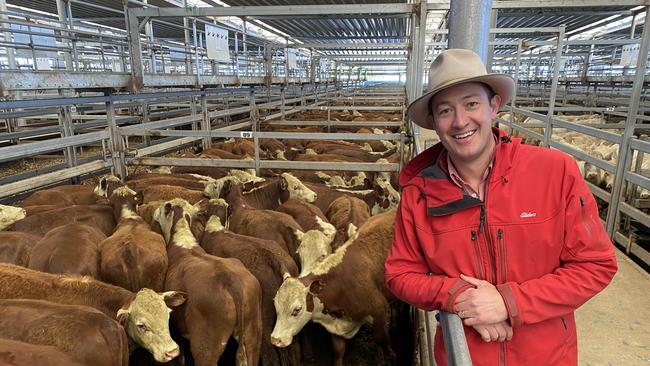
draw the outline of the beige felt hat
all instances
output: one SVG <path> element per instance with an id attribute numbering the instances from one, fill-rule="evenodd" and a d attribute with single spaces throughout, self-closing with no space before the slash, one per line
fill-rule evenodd
<path id="1" fill-rule="evenodd" d="M 423 128 L 433 129 L 433 117 L 430 110 L 430 101 L 435 94 L 448 87 L 467 82 L 479 82 L 488 85 L 494 93 L 501 96 L 501 108 L 510 101 L 515 91 L 516 85 L 514 80 L 511 76 L 504 74 L 488 74 L 480 57 L 474 51 L 463 49 L 447 49 L 437 56 L 430 66 L 429 73 L 428 92 L 410 104 L 407 111 L 408 118 Z"/>

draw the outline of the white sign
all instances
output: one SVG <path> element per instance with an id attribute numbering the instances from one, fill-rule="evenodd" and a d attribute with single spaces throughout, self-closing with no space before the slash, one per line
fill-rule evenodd
<path id="1" fill-rule="evenodd" d="M 288 49 L 287 52 L 287 64 L 289 69 L 293 69 L 297 68 L 296 51 L 297 50 L 292 49 Z"/>
<path id="2" fill-rule="evenodd" d="M 206 39 L 206 43 L 208 58 L 214 60 L 224 62 L 230 62 L 230 55 L 228 43 L 228 30 L 209 25 L 205 25 Z"/>
<path id="3" fill-rule="evenodd" d="M 637 59 L 638 57 L 640 44 L 631 44 L 629 45 L 623 45 L 622 50 L 621 59 L 619 65 L 622 66 L 636 66 Z"/>
<path id="4" fill-rule="evenodd" d="M 50 65 L 50 60 L 49 58 L 45 58 L 37 57 L 36 60 L 36 68 L 39 70 L 52 70 L 51 66 Z"/>

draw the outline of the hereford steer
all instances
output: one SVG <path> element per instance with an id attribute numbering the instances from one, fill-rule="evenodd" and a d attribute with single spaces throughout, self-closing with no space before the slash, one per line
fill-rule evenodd
<path id="1" fill-rule="evenodd" d="M 156 185 L 147 187 L 142 190 L 142 203 L 146 203 L 160 200 L 165 201 L 177 198 L 181 198 L 193 204 L 196 203 L 205 198 L 204 194 L 202 190 L 193 190 L 181 187 L 169 185 Z"/>
<path id="2" fill-rule="evenodd" d="M 384 348 L 384 356 L 393 360 L 395 356 L 389 345 L 387 329 L 389 302 L 393 297 L 384 284 L 384 263 L 393 239 L 395 210 L 371 217 L 359 230 L 358 237 L 354 237 L 318 264 L 311 274 L 298 278 L 286 277 L 274 299 L 277 316 L 277 321 L 272 334 L 272 343 L 279 347 L 286 347 L 310 319 L 324 326 L 332 335 L 335 353 L 334 365 L 343 365 L 343 356 L 345 349 L 345 339 L 350 339 L 355 335 L 364 322 L 372 325 L 374 339 Z"/>
<path id="3" fill-rule="evenodd" d="M 6 299 L 0 301 L 2 312 L 0 319 L 0 338 L 3 338 L 45 346 L 53 346 L 64 352 L 77 362 L 87 365 L 100 366 L 127 366 L 129 354 L 128 340 L 123 328 L 115 321 L 96 309 L 87 306 L 59 304 L 47 301 L 24 299 Z M 57 365 L 50 360 L 42 364 Z"/>
<path id="4" fill-rule="evenodd" d="M 96 279 L 101 279 L 99 272 L 99 264 L 100 258 L 99 245 L 101 241 L 105 239 L 106 235 L 94 227 L 84 224 L 72 223 L 51 229 L 32 249 L 28 267 L 35 270 L 56 274 L 85 275 L 90 276 Z"/>
<path id="5" fill-rule="evenodd" d="M 101 278 L 105 281 L 132 291 L 137 291 L 145 287 L 158 291 L 162 291 L 168 263 L 166 248 L 166 244 L 162 236 L 152 231 L 148 223 L 136 213 L 137 193 L 125 186 L 113 191 L 110 199 L 118 225 L 114 233 L 100 244 L 101 259 L 100 264 Z"/>
<path id="6" fill-rule="evenodd" d="M 137 293 L 85 277 L 81 278 L 69 276 L 54 275 L 7 264 L 0 264 L 0 299 L 39 299 L 64 304 L 90 306 L 115 319 L 123 326 L 129 338 L 149 351 L 158 362 L 168 362 L 179 354 L 179 347 L 170 337 L 168 324 L 170 312 L 168 306 L 177 307 L 185 301 L 185 293 L 171 291 L 160 294 L 148 289 L 141 290 Z"/>
<path id="7" fill-rule="evenodd" d="M 232 209 L 232 214 L 229 220 L 229 229 L 236 233 L 274 241 L 281 245 L 294 259 L 298 264 L 300 260 L 297 254 L 297 250 L 300 245 L 298 237 L 298 232 L 302 232 L 302 227 L 289 215 L 284 213 L 271 210 L 257 209 L 246 204 L 239 185 L 226 184 L 223 189 L 229 204 Z"/>
<path id="8" fill-rule="evenodd" d="M 207 254 L 198 244 L 190 228 L 192 217 L 196 215 L 196 208 L 183 199 L 175 199 L 165 203 L 156 210 L 154 217 L 159 223 L 167 243 L 169 264 L 165 282 L 165 288 L 185 291 L 188 295 L 187 303 L 179 311 L 172 314 L 172 320 L 182 335 L 190 341 L 192 356 L 197 366 L 213 366 L 217 364 L 231 336 L 238 342 L 237 355 L 237 366 L 256 365 L 260 356 L 262 323 L 261 316 L 261 290 L 258 280 L 236 259 L 215 257 Z"/>
<path id="9" fill-rule="evenodd" d="M 244 265 L 259 281 L 262 289 L 262 347 L 261 360 L 263 365 L 281 365 L 280 360 L 286 360 L 285 364 L 294 365 L 300 365 L 299 351 L 296 346 L 289 350 L 288 354 L 272 346 L 270 342 L 270 336 L 276 317 L 273 302 L 273 298 L 283 280 L 284 273 L 288 273 L 294 276 L 298 274 L 297 266 L 291 256 L 276 242 L 238 234 L 232 232 L 226 229 L 228 214 L 228 204 L 222 199 L 212 199 L 208 211 L 210 217 L 207 223 L 200 245 L 208 253 L 220 257 L 239 259 Z"/>
<path id="10" fill-rule="evenodd" d="M 73 205 L 43 212 L 33 215 L 29 215 L 23 219 L 15 222 L 8 230 L 24 232 L 42 237 L 52 229 L 61 226 L 73 223 L 85 224 L 97 228 L 106 235 L 110 235 L 113 231 L 115 227 L 115 221 L 111 207 L 106 205 Z"/>
<path id="11" fill-rule="evenodd" d="M 86 366 L 76 361 L 69 355 L 52 346 L 43 346 L 22 342 L 15 341 L 7 339 L 0 339 L 0 365 L 15 366 L 53 365 L 62 366 Z"/>
<path id="12" fill-rule="evenodd" d="M 299 179 L 288 173 L 282 173 L 280 177 L 272 179 L 266 183 L 249 191 L 241 193 L 241 197 L 246 205 L 256 208 L 273 210 L 283 203 L 290 199 L 300 200 L 306 202 L 314 202 L 317 197 L 315 193 L 304 185 Z M 231 201 L 229 194 L 236 194 L 234 190 L 228 190 L 228 194 L 223 189 L 224 185 L 222 184 L 219 190 L 209 191 L 210 187 L 206 187 L 206 194 L 213 198 L 225 197 L 227 201 Z M 230 185 L 235 182 L 231 181 Z"/>

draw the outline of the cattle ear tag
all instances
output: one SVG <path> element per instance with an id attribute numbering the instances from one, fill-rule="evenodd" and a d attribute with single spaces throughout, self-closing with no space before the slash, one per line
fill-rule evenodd
<path id="1" fill-rule="evenodd" d="M 129 312 L 129 310 L 127 309 L 119 309 L 117 313 L 116 319 L 120 325 L 125 325 L 128 320 Z"/>

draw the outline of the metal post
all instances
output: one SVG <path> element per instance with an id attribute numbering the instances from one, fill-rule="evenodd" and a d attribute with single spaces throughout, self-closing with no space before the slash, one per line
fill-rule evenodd
<path id="1" fill-rule="evenodd" d="M 420 4 L 419 14 L 416 14 L 416 18 L 417 24 L 415 41 L 417 45 L 415 54 L 414 52 L 415 60 L 413 73 L 414 79 L 414 92 L 413 97 L 417 98 L 422 95 L 423 88 L 424 70 L 426 31 L 427 2 L 423 0 Z"/>
<path id="2" fill-rule="evenodd" d="M 618 163 L 616 167 L 614 182 L 607 214 L 606 227 L 610 238 L 614 238 L 619 215 L 619 205 L 624 182 L 624 174 L 628 170 L 631 163 L 632 152 L 628 147 L 634 132 L 646 70 L 650 38 L 650 6 L 645 6 L 646 14 L 636 67 L 636 71 L 629 106 L 627 113 L 626 126 L 619 148 Z"/>
<path id="3" fill-rule="evenodd" d="M 200 82 L 199 80 L 200 76 L 199 57 L 198 52 L 198 41 L 196 23 L 196 19 L 192 19 L 192 32 L 194 48 L 195 64 L 196 68 L 196 72 L 197 82 L 201 83 Z"/>
<path id="4" fill-rule="evenodd" d="M 463 328 L 462 320 L 454 313 L 440 312 L 440 319 L 441 327 L 445 341 L 445 349 L 449 366 L 450 365 L 459 366 L 472 365 L 471 356 L 470 358 L 468 347 Z"/>
<path id="5" fill-rule="evenodd" d="M 145 98 L 142 102 L 142 123 L 144 124 L 149 122 L 149 112 L 148 108 L 149 102 Z M 143 136 L 143 142 L 145 146 L 150 146 L 151 143 L 150 136 L 146 135 L 148 136 Z"/>
<path id="6" fill-rule="evenodd" d="M 62 0 L 56 0 L 57 11 L 60 24 L 61 28 L 66 28 L 68 16 L 67 15 L 68 8 L 66 3 Z M 63 53 L 66 70 L 73 70 L 71 55 L 69 51 L 64 51 Z M 71 42 L 69 38 L 62 38 L 62 43 L 71 49 Z M 6 11 L 6 1 L 2 0 L 0 4 L 0 10 Z M 67 32 L 61 32 L 61 35 L 67 37 L 71 35 Z M 13 57 L 13 51 L 12 53 L 12 59 Z M 1 6 L 4 5 L 4 8 Z M 6 34 L 5 37 L 6 40 Z"/>
<path id="7" fill-rule="evenodd" d="M 448 48 L 455 48 L 470 49 L 477 53 L 485 63 L 487 56 L 487 50 L 489 34 L 490 18 L 490 13 L 492 5 L 492 0 L 477 0 L 473 1 L 457 0 L 451 0 L 449 16 L 449 27 Z"/>
<path id="8" fill-rule="evenodd" d="M 201 131 L 210 131 L 211 129 L 210 120 L 208 112 L 207 103 L 207 95 L 205 89 L 203 89 L 200 96 L 201 100 L 202 115 L 201 126 Z M 211 137 L 204 137 L 202 141 L 202 146 L 205 151 L 211 147 Z"/>
<path id="9" fill-rule="evenodd" d="M 281 120 L 285 121 L 285 106 L 286 88 L 283 84 L 281 87 Z"/>
<path id="10" fill-rule="evenodd" d="M 495 38 L 495 33 L 490 33 L 488 36 L 488 50 L 486 62 L 486 68 L 488 72 L 492 71 L 494 55 L 494 45 L 490 45 L 489 42 L 494 42 Z M 490 28 L 497 28 L 498 9 L 492 9 L 490 19 Z"/>
<path id="11" fill-rule="evenodd" d="M 550 147 L 549 142 L 552 138 L 552 129 L 553 127 L 551 121 L 554 111 L 560 69 L 563 67 L 562 52 L 564 44 L 565 26 L 561 25 L 558 34 L 558 39 L 556 49 L 552 80 L 548 110 L 547 115 L 545 132 L 543 144 Z"/>
<path id="12" fill-rule="evenodd" d="M 15 69 L 16 67 L 15 60 L 14 49 L 6 46 L 6 52 L 8 60 L 8 65 L 9 69 Z M 6 4 L 6 0 L 0 0 L 0 12 L 3 12 L 0 15 L 0 19 L 8 19 L 6 14 L 7 10 Z M 13 43 L 12 37 L 12 33 L 8 31 L 4 31 L 4 40 L 7 45 Z M 8 23 L 1 23 L 2 27 L 9 29 L 11 25 Z"/>
<path id="13" fill-rule="evenodd" d="M 185 44 L 185 64 L 186 70 L 185 74 L 190 75 L 192 70 L 191 69 L 192 65 L 191 64 L 191 59 L 189 49 L 191 44 L 189 28 L 189 22 L 188 17 L 183 17 L 183 24 Z M 182 7 L 187 8 L 187 0 L 182 0 Z"/>
<path id="14" fill-rule="evenodd" d="M 130 88 L 133 92 L 137 92 L 143 88 L 143 78 L 144 74 L 142 60 L 142 52 L 140 39 L 139 24 L 138 18 L 128 11 L 125 13 L 128 21 L 129 43 L 129 51 L 131 63 L 131 77 Z M 129 8 L 125 6 L 125 10 Z"/>
<path id="15" fill-rule="evenodd" d="M 266 71 L 265 78 L 265 83 L 268 87 L 271 84 L 272 80 L 273 71 L 272 68 L 273 48 L 272 50 L 270 43 L 269 45 L 268 43 L 264 45 L 265 59 L 265 73 Z"/>
<path id="16" fill-rule="evenodd" d="M 126 171 L 124 151 L 124 145 L 115 120 L 114 102 L 112 98 L 105 102 L 108 127 L 110 134 L 111 157 L 113 164 L 113 173 L 118 176 L 123 178 L 126 177 Z"/>
<path id="17" fill-rule="evenodd" d="M 315 71 L 316 69 L 314 60 L 313 49 L 310 49 L 310 81 L 312 84 L 316 82 L 316 78 Z"/>
<path id="18" fill-rule="evenodd" d="M 72 65 L 75 70 L 79 71 L 79 59 L 77 49 L 75 32 L 71 32 L 68 34 L 72 36 Z M 72 13 L 71 2 L 67 0 L 67 9 L 68 23 L 67 25 L 69 30 L 73 31 L 74 26 Z M 76 69 L 75 67 L 76 64 Z"/>
<path id="19" fill-rule="evenodd" d="M 156 62 L 154 44 L 153 46 L 154 40 L 153 25 L 151 20 L 149 19 L 146 24 L 145 29 L 145 34 L 150 43 L 149 47 L 150 63 L 151 66 L 150 71 L 152 73 L 157 73 L 156 66 Z M 148 0 L 143 0 L 144 4 L 148 4 Z"/>
<path id="20" fill-rule="evenodd" d="M 71 106 L 67 105 L 59 107 L 58 119 L 61 137 L 68 137 L 74 135 L 74 130 L 72 122 L 72 114 Z M 75 147 L 70 146 L 64 149 L 64 156 L 68 167 L 72 167 L 76 166 L 77 162 Z M 65 97 L 65 94 L 63 90 L 59 90 L 59 97 Z"/>

